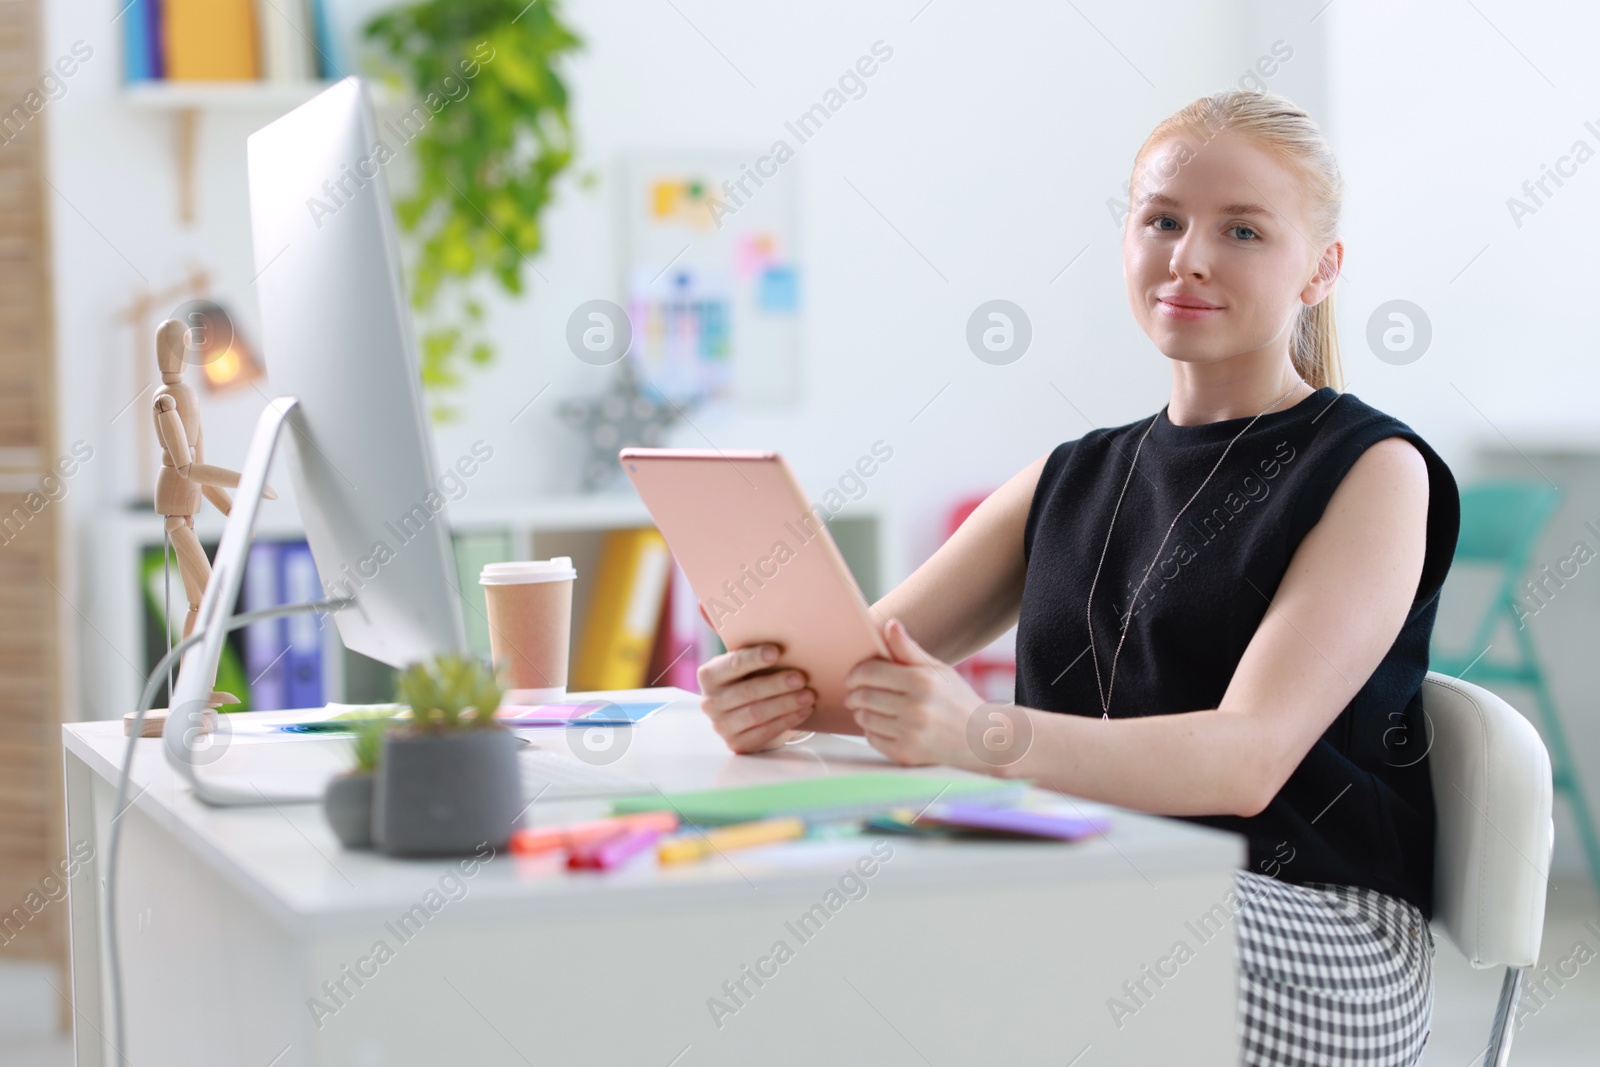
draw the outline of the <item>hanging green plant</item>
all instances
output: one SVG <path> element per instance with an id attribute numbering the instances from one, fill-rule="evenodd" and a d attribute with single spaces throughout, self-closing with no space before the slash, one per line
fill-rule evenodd
<path id="1" fill-rule="evenodd" d="M 491 364 L 496 353 L 484 329 L 484 308 L 471 294 L 473 281 L 488 275 L 510 296 L 524 292 L 522 267 L 543 245 L 540 216 L 550 200 L 554 181 L 572 162 L 574 149 L 566 86 L 558 70 L 563 55 L 581 48 L 582 42 L 561 20 L 557 0 L 423 0 L 381 14 L 367 23 L 363 32 L 378 43 L 417 103 L 398 123 L 385 124 L 385 136 L 403 136 L 416 153 L 416 186 L 396 199 L 396 214 L 403 230 L 418 240 L 411 271 L 411 301 L 419 316 L 422 379 L 431 392 L 434 419 L 449 422 L 459 414 L 440 397 L 463 384 L 463 366 Z"/>

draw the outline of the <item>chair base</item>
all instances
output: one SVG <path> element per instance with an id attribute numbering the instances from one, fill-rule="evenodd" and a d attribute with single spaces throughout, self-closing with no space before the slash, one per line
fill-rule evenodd
<path id="1" fill-rule="evenodd" d="M 1515 1012 L 1527 967 L 1508 967 L 1505 972 L 1490 1038 L 1482 1067 L 1507 1067 L 1514 1030 Z"/>

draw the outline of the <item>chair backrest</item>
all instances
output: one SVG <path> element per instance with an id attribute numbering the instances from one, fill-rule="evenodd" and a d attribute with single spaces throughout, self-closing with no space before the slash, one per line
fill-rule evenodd
<path id="1" fill-rule="evenodd" d="M 1475 967 L 1535 965 L 1542 937 L 1553 837 L 1553 786 L 1548 752 L 1533 725 L 1505 701 L 1482 687 L 1436 672 L 1428 672 L 1422 690 L 1424 712 L 1432 733 L 1428 756 L 1437 816 L 1433 920 Z"/>

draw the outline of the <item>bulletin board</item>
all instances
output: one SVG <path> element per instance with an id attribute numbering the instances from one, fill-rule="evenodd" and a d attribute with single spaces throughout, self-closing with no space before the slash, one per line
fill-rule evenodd
<path id="1" fill-rule="evenodd" d="M 796 405 L 800 389 L 800 321 L 803 304 L 802 275 L 798 257 L 798 178 L 793 161 L 777 165 L 763 148 L 744 151 L 638 151 L 625 155 L 622 168 L 622 279 L 633 336 L 629 357 L 644 381 L 672 401 L 722 406 L 780 407 Z M 752 175 L 764 156 L 766 176 Z"/>

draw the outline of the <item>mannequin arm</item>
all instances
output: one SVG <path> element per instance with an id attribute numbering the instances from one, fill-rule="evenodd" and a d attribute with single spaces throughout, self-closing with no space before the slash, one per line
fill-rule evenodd
<path id="1" fill-rule="evenodd" d="M 181 419 L 177 411 L 175 402 L 169 397 L 163 396 L 157 400 L 154 413 L 157 433 L 162 445 L 171 457 L 173 466 L 181 470 L 192 463 L 193 457 Z"/>
<path id="2" fill-rule="evenodd" d="M 217 508 L 219 512 L 225 516 L 230 515 L 232 502 L 227 493 L 220 488 L 206 484 L 201 484 L 201 491 L 205 498 L 211 502 Z"/>
<path id="3" fill-rule="evenodd" d="M 226 488 L 236 488 L 240 480 L 240 473 L 209 464 L 196 462 L 191 464 L 186 474 L 193 481 L 199 483 L 202 487 L 219 489 Z M 271 500 L 278 497 L 270 485 L 263 488 L 263 498 Z M 226 510 L 222 505 L 218 504 L 219 509 Z M 216 500 L 208 494 L 208 499 Z"/>

